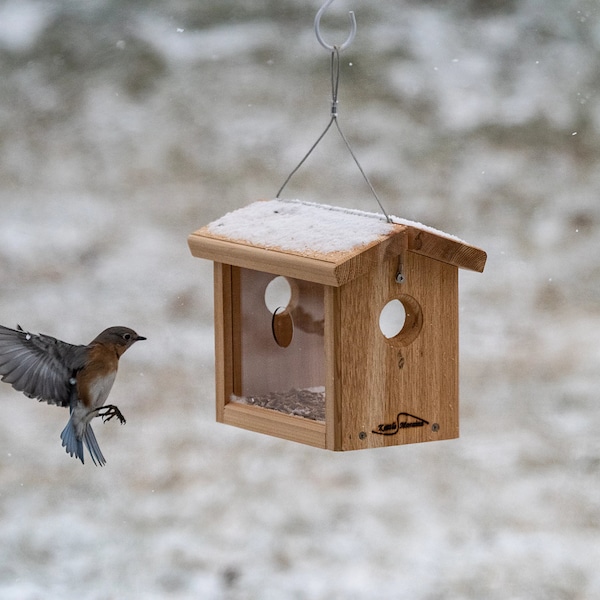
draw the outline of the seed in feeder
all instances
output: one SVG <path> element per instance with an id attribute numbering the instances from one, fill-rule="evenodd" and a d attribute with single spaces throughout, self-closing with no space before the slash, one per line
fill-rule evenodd
<path id="1" fill-rule="evenodd" d="M 251 405 L 278 411 L 287 414 L 301 417 L 317 421 L 325 422 L 325 387 L 318 387 L 297 389 L 293 388 L 286 392 L 271 392 L 263 395 L 241 396 L 232 395 L 231 401 L 237 403 Z"/>

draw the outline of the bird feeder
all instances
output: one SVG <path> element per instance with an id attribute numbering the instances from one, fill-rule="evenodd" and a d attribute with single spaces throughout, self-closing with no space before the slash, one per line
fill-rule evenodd
<path id="1" fill-rule="evenodd" d="M 214 308 L 216 363 L 216 415 L 219 422 L 337 452 L 455 438 L 459 435 L 458 352 L 458 268 L 482 272 L 486 261 L 485 252 L 454 237 L 417 223 L 394 218 L 390 222 L 375 214 L 297 201 L 273 200 L 256 202 L 222 217 L 188 236 L 188 243 L 193 256 L 214 261 Z"/>

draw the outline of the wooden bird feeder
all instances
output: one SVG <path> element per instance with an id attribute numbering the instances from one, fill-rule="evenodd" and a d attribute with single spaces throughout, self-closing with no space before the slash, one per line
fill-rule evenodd
<path id="1" fill-rule="evenodd" d="M 455 438 L 459 435 L 458 354 L 458 268 L 482 272 L 487 258 L 485 252 L 453 237 L 420 224 L 393 218 L 391 224 L 379 215 L 296 201 L 273 200 L 256 202 L 231 213 L 189 235 L 188 242 L 193 256 L 214 261 L 214 272 L 217 421 L 325 449 L 344 451 Z"/>

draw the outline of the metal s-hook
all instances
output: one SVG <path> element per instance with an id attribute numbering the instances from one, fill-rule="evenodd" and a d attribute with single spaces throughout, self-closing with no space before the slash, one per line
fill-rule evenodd
<path id="1" fill-rule="evenodd" d="M 356 19 L 353 11 L 349 11 L 351 26 L 351 30 L 349 36 L 343 44 L 334 46 L 327 44 L 323 39 L 320 32 L 320 21 L 323 14 L 332 3 L 335 0 L 326 0 L 325 4 L 320 8 L 315 17 L 314 26 L 316 36 L 319 43 L 327 50 L 332 51 L 337 48 L 338 52 L 347 48 L 353 41 L 357 31 Z"/>

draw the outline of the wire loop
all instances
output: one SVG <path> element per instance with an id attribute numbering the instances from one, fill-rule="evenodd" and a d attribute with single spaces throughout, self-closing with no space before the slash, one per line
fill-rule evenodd
<path id="1" fill-rule="evenodd" d="M 357 28 L 356 19 L 353 11 L 349 11 L 351 31 L 348 37 L 344 43 L 340 45 L 328 45 L 323 39 L 320 32 L 320 25 L 321 17 L 334 0 L 327 0 L 324 5 L 320 8 L 315 17 L 314 26 L 315 34 L 318 41 L 326 50 L 333 51 L 336 47 L 340 52 L 352 44 L 355 36 Z"/>

